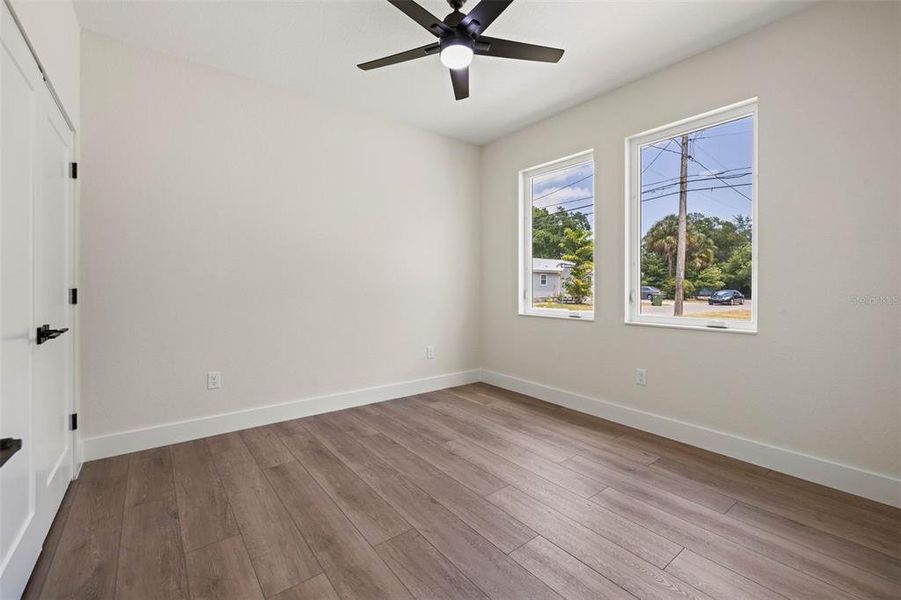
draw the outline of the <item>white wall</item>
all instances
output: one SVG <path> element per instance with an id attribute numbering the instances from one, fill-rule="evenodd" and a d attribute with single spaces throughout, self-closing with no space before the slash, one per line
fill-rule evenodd
<path id="1" fill-rule="evenodd" d="M 87 31 L 82 36 L 81 296 L 82 428 L 87 438 L 361 388 L 477 368 L 479 359 L 479 149 L 429 133 L 336 109 L 252 81 L 157 55 Z M 224 388 L 206 391 L 206 371 L 222 371 Z M 438 358 L 426 361 L 425 345 L 434 343 Z"/>
<path id="2" fill-rule="evenodd" d="M 891 3 L 820 5 L 642 79 L 486 146 L 482 158 L 482 364 L 487 369 L 874 472 L 901 475 L 901 395 L 898 357 L 901 346 L 901 306 L 856 306 L 852 295 L 901 295 L 899 227 L 899 149 L 900 5 Z M 760 333 L 753 335 L 624 326 L 624 137 L 754 96 L 759 97 Z M 517 171 L 592 147 L 596 153 L 598 302 L 595 323 L 517 316 Z M 634 385 L 635 367 L 648 368 L 648 387 Z M 788 297 L 810 289 L 805 300 Z"/>
<path id="3" fill-rule="evenodd" d="M 76 128 L 79 128 L 80 102 L 80 29 L 76 16 L 73 2 L 69 0 L 12 0 L 11 4 L 69 116 Z"/>

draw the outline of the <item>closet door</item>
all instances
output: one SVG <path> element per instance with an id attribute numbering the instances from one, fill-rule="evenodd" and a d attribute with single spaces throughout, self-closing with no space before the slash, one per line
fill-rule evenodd
<path id="1" fill-rule="evenodd" d="M 37 65 L 5 4 L 0 7 L 0 439 L 0 599 L 20 597 L 73 472 L 72 432 L 68 431 L 67 418 L 72 402 L 72 334 L 67 332 L 40 344 L 38 327 L 47 322 L 53 330 L 70 327 L 71 313 L 66 293 L 72 274 L 72 183 L 66 175 L 72 152 L 72 134 L 51 97 Z"/>
<path id="2" fill-rule="evenodd" d="M 38 512 L 43 520 L 41 528 L 49 526 L 48 516 L 52 519 L 72 478 L 73 466 L 72 436 L 69 423 L 73 399 L 73 353 L 74 349 L 69 289 L 72 279 L 72 197 L 73 181 L 69 176 L 73 153 L 73 134 L 49 93 L 45 90 L 39 96 L 42 106 L 38 116 L 34 141 L 36 150 L 33 163 L 33 199 L 34 329 L 49 325 L 48 337 L 37 335 L 32 348 L 32 419 L 33 457 L 37 488 Z"/>

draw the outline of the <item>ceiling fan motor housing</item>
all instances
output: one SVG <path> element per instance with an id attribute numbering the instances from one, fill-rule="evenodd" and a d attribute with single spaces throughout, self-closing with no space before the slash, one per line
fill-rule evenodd
<path id="1" fill-rule="evenodd" d="M 467 47 L 471 49 L 475 49 L 475 41 L 470 37 L 463 35 L 456 35 L 443 38 L 439 41 L 440 48 L 443 50 L 448 47 L 458 45 Z"/>

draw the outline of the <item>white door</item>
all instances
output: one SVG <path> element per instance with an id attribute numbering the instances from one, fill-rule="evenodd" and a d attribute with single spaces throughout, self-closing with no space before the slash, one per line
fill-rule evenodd
<path id="1" fill-rule="evenodd" d="M 37 346 L 37 327 L 48 322 L 53 329 L 70 327 L 71 309 L 67 305 L 67 287 L 72 278 L 72 183 L 66 172 L 72 155 L 72 133 L 53 102 L 35 62 L 4 3 L 0 13 L 0 230 L 0 435 L 4 440 L 3 463 L 0 467 L 0 599 L 19 598 L 73 472 L 72 435 L 66 424 L 72 408 L 72 374 L 73 337 L 70 331 Z"/>

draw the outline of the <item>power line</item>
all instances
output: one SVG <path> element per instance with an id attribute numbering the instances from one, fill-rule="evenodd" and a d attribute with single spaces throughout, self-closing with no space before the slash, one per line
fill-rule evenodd
<path id="1" fill-rule="evenodd" d="M 567 200 L 555 203 L 545 205 L 537 208 L 547 208 L 564 204 L 592 199 L 593 199 L 593 196 L 587 196 L 585 197 Z"/>
<path id="2" fill-rule="evenodd" d="M 536 201 L 551 195 L 569 187 L 593 177 L 593 172 L 592 174 L 570 183 L 566 185 L 553 190 L 538 197 L 533 197 L 532 200 L 533 204 Z"/>
<path id="3" fill-rule="evenodd" d="M 703 135 L 703 137 L 696 138 L 696 142 L 699 139 L 708 139 L 731 136 L 751 134 L 751 131 L 739 131 L 737 132 L 732 132 L 719 134 L 709 135 Z"/>
<path id="4" fill-rule="evenodd" d="M 706 192 L 701 189 L 697 189 L 697 193 L 704 196 L 708 199 L 720 204 L 730 209 L 735 211 L 742 212 L 744 209 L 737 207 L 733 206 L 714 196 Z M 665 177 L 663 173 L 655 169 L 649 169 L 654 173 L 662 177 Z M 647 200 L 652 200 L 655 198 L 650 198 Z M 750 167 L 743 167 L 748 169 L 752 167 Z M 673 179 L 680 179 L 677 177 Z M 665 181 L 665 179 L 659 181 Z"/>
<path id="5" fill-rule="evenodd" d="M 731 185 L 727 183 L 727 185 L 720 186 L 704 187 L 686 190 L 687 192 L 704 191 L 711 191 L 717 189 L 734 188 L 740 187 L 751 186 L 752 183 Z M 652 197 L 653 198 L 643 198 L 639 201 L 644 202 L 680 194 L 681 192 L 677 191 Z"/>
<path id="6" fill-rule="evenodd" d="M 746 177 L 752 173 L 750 172 L 743 173 L 736 173 L 725 175 L 710 174 L 712 176 L 694 176 L 694 178 L 687 178 L 687 183 L 693 183 L 718 179 L 718 180 L 725 181 L 725 179 L 738 179 Z M 655 192 L 682 184 L 680 180 L 675 182 L 669 183 L 652 188 L 642 190 L 642 194 Z"/>
<path id="7" fill-rule="evenodd" d="M 734 186 L 730 185 L 727 181 L 720 179 L 727 184 L 726 187 L 730 187 L 734 191 L 749 201 L 752 201 L 752 199 Z M 688 158 L 709 172 L 713 173 L 713 171 L 699 161 L 694 156 L 689 156 Z M 681 156 L 682 153 L 670 150 L 666 147 L 661 148 L 653 144 L 649 145 L 656 149 L 668 151 Z M 724 168 L 727 168 L 715 158 L 711 156 L 714 161 L 718 163 Z M 706 151 L 696 146 L 697 149 L 709 155 Z M 668 140 L 668 142 L 672 140 Z"/>
<path id="8" fill-rule="evenodd" d="M 660 149 L 658 153 L 650 162 L 647 166 L 642 169 L 641 174 L 644 174 L 656 161 L 662 154 L 664 150 L 673 140 L 671 139 L 667 141 L 667 145 Z"/>
<path id="9" fill-rule="evenodd" d="M 666 146 L 662 148 L 653 144 L 652 144 L 648 147 L 651 147 L 660 150 L 670 152 L 677 155 L 681 156 L 681 151 L 678 151 L 672 150 L 666 147 Z M 668 146 L 669 142 L 674 141 L 671 139 L 666 142 Z"/>
<path id="10" fill-rule="evenodd" d="M 642 184 L 642 187 L 645 187 L 661 183 L 673 181 L 677 181 L 681 179 L 679 176 L 666 178 L 663 174 L 656 170 L 651 170 L 665 178 L 659 180 Z M 746 166 L 737 168 L 725 169 L 716 173 L 722 175 L 734 171 L 751 169 L 751 166 Z M 688 178 L 706 176 L 710 175 L 713 173 L 699 173 L 694 175 L 690 175 Z"/>
<path id="11" fill-rule="evenodd" d="M 721 180 L 728 187 L 749 201 L 752 201 L 752 199 L 744 193 L 736 188 L 738 186 L 733 186 L 723 179 L 717 176 L 715 177 Z M 707 171 L 711 171 L 711 170 L 695 158 L 689 155 L 689 159 L 696 163 Z M 744 185 L 752 185 L 750 184 L 741 184 Z"/>
<path id="12" fill-rule="evenodd" d="M 588 204 L 583 206 L 569 208 L 567 209 L 563 209 L 564 212 L 570 212 L 575 211 L 586 208 L 592 207 L 594 206 L 593 202 L 592 204 Z"/>

